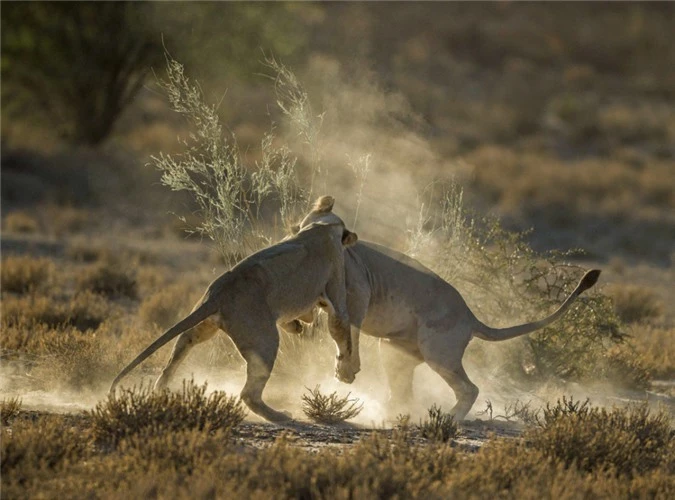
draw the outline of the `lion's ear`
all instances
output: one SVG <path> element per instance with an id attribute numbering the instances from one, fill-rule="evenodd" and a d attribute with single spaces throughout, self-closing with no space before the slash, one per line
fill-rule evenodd
<path id="1" fill-rule="evenodd" d="M 335 201 L 335 199 L 331 196 L 326 195 L 321 197 L 317 199 L 313 207 L 313 211 L 320 212 L 331 212 Z"/>
<path id="2" fill-rule="evenodd" d="M 342 238 L 342 242 L 343 246 L 348 247 L 350 247 L 354 245 L 358 241 L 358 237 L 357 234 L 346 229 L 344 229 L 343 232 Z"/>

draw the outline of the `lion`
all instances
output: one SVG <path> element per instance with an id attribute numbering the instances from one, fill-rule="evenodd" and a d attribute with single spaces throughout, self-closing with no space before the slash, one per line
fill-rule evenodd
<path id="1" fill-rule="evenodd" d="M 368 335 L 380 338 L 380 357 L 390 388 L 391 404 L 404 404 L 411 399 L 413 372 L 416 366 L 425 362 L 451 387 L 456 397 L 456 403 L 450 412 L 459 420 L 464 419 L 477 399 L 479 389 L 469 379 L 462 365 L 463 354 L 472 337 L 490 341 L 502 341 L 530 333 L 547 326 L 562 316 L 581 293 L 593 286 L 599 278 L 600 270 L 587 271 L 575 289 L 554 313 L 541 320 L 506 328 L 492 328 L 478 320 L 457 290 L 439 276 L 416 260 L 397 251 L 375 243 L 361 240 L 345 250 L 345 265 L 347 296 L 347 308 L 351 323 L 352 349 L 351 371 L 355 374 L 360 370 L 359 347 L 359 335 L 361 330 Z M 286 331 L 301 331 L 300 320 L 307 322 L 312 319 L 312 311 L 307 311 L 293 321 L 281 325 Z M 299 231 L 312 224 L 316 215 L 311 213 L 292 231 Z"/>
<path id="2" fill-rule="evenodd" d="M 240 397 L 253 412 L 270 421 L 278 422 L 291 418 L 290 413 L 276 411 L 263 402 L 262 394 L 271 373 L 277 354 L 279 343 L 279 333 L 276 327 L 276 322 L 285 322 L 299 316 L 318 302 L 329 312 L 329 329 L 337 347 L 336 377 L 342 381 L 354 380 L 351 364 L 351 338 L 347 311 L 344 266 L 344 248 L 355 244 L 358 238 L 356 234 L 346 229 L 342 220 L 330 212 L 334 201 L 329 195 L 318 199 L 311 213 L 312 222 L 307 224 L 292 237 L 255 253 L 243 260 L 211 283 L 190 314 L 159 337 L 118 374 L 110 388 L 111 394 L 122 378 L 140 363 L 175 337 L 179 336 L 168 363 L 155 383 L 155 389 L 163 389 L 191 348 L 213 337 L 220 329 L 228 334 L 247 364 L 247 378 Z"/>

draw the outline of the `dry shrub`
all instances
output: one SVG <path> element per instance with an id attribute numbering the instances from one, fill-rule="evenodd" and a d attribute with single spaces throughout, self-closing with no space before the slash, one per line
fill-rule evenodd
<path id="1" fill-rule="evenodd" d="M 67 387 L 79 390 L 86 389 L 99 389 L 108 383 L 119 365 L 114 339 L 108 338 L 104 335 L 103 328 L 96 332 L 83 332 L 72 328 L 59 331 L 45 332 L 39 339 L 36 347 L 41 356 L 32 371 L 32 375 L 36 378 L 44 381 L 47 386 L 51 388 Z"/>
<path id="2" fill-rule="evenodd" d="M 18 413 L 21 407 L 22 403 L 21 399 L 17 397 L 13 397 L 15 398 L 3 399 L 0 403 L 0 421 L 4 427 L 5 426 L 9 425 L 10 421 L 14 419 Z"/>
<path id="3" fill-rule="evenodd" d="M 427 439 L 444 442 L 456 437 L 458 432 L 458 428 L 453 416 L 447 413 L 442 412 L 441 408 L 434 404 L 428 410 L 428 418 L 420 422 L 419 429 L 422 436 Z"/>
<path id="4" fill-rule="evenodd" d="M 246 412 L 242 404 L 236 397 L 227 396 L 223 391 L 215 391 L 206 397 L 206 384 L 199 386 L 191 381 L 183 381 L 182 393 L 174 393 L 167 390 L 153 392 L 150 388 L 126 389 L 111 395 L 104 401 L 98 404 L 90 414 L 93 420 L 93 431 L 96 442 L 117 445 L 121 439 L 137 434 L 152 434 L 160 432 L 172 432 L 192 429 L 207 430 L 229 429 L 237 425 L 244 419 Z"/>
<path id="5" fill-rule="evenodd" d="M 635 348 L 642 356 L 654 377 L 660 379 L 672 379 L 675 375 L 675 344 L 673 340 L 675 337 L 675 328 L 671 327 L 664 327 L 648 325 L 635 325 L 632 330 L 633 336 L 631 340 Z"/>
<path id="6" fill-rule="evenodd" d="M 607 293 L 612 299 L 615 311 L 621 320 L 626 323 L 635 323 L 658 318 L 663 314 L 664 310 L 662 301 L 654 291 L 648 287 L 637 285 L 615 285 L 608 288 Z"/>
<path id="7" fill-rule="evenodd" d="M 18 233 L 34 233 L 39 231 L 40 227 L 39 223 L 34 217 L 23 211 L 15 211 L 5 216 L 3 223 L 3 230 L 6 231 Z"/>
<path id="8" fill-rule="evenodd" d="M 78 288 L 81 290 L 88 290 L 112 298 L 126 297 L 134 299 L 138 296 L 137 284 L 135 279 L 128 270 L 121 269 L 113 262 L 104 262 L 92 266 L 85 270 L 78 278 Z"/>
<path id="9" fill-rule="evenodd" d="M 131 434 L 119 442 L 118 451 L 124 455 L 128 462 L 135 463 L 142 467 L 146 464 L 150 463 L 162 469 L 174 470 L 180 474 L 189 475 L 206 465 L 217 461 L 227 447 L 233 425 L 218 429 L 213 432 L 208 428 L 187 428 L 153 434 L 145 432 Z"/>
<path id="10" fill-rule="evenodd" d="M 38 258 L 15 256 L 3 258 L 0 278 L 2 291 L 22 294 L 34 291 L 48 282 L 52 275 L 54 270 L 54 265 L 50 260 L 43 258 Z"/>
<path id="11" fill-rule="evenodd" d="M 88 263 L 100 261 L 112 260 L 113 256 L 110 249 L 106 246 L 102 245 L 95 245 L 83 240 L 79 240 L 71 242 L 65 252 L 67 257 L 75 261 Z"/>
<path id="12" fill-rule="evenodd" d="M 353 399 L 349 399 L 350 393 L 343 397 L 338 396 L 337 391 L 325 396 L 320 391 L 320 387 L 318 384 L 314 390 L 308 389 L 309 393 L 301 395 L 302 403 L 302 408 L 305 415 L 312 420 L 320 423 L 331 424 L 348 420 L 355 417 L 362 411 L 363 405 L 357 398 Z"/>
<path id="13" fill-rule="evenodd" d="M 628 342 L 624 342 L 613 346 L 607 350 L 606 359 L 602 366 L 599 366 L 599 373 L 603 372 L 604 378 L 621 387 L 640 390 L 645 390 L 650 388 L 653 374 L 649 363 L 643 355 Z"/>
<path id="14" fill-rule="evenodd" d="M 3 299 L 3 313 L 2 324 L 6 326 L 22 327 L 28 329 L 38 324 L 46 325 L 52 328 L 63 328 L 72 326 L 82 331 L 98 328 L 101 323 L 109 316 L 111 311 L 110 306 L 104 298 L 91 292 L 85 291 L 77 294 L 67 302 L 62 302 L 51 297 L 41 296 L 35 296 L 7 299 Z"/>
<path id="15" fill-rule="evenodd" d="M 154 325 L 164 329 L 174 324 L 186 311 L 191 305 L 189 301 L 191 288 L 185 285 L 177 284 L 164 288 L 147 298 L 141 303 L 138 314 L 140 319 L 147 325 Z"/>
<path id="16" fill-rule="evenodd" d="M 646 404 L 611 410 L 592 407 L 587 403 L 564 398 L 555 405 L 547 404 L 538 427 L 526 433 L 525 439 L 531 447 L 542 452 L 546 456 L 561 462 L 567 467 L 573 466 L 582 471 L 589 472 L 608 470 L 618 475 L 638 475 L 658 468 L 665 463 L 675 464 L 672 458 L 675 447 L 675 440 L 668 415 L 663 411 L 652 416 Z"/>
<path id="17" fill-rule="evenodd" d="M 61 236 L 80 232 L 85 229 L 89 222 L 90 218 L 90 212 L 86 210 L 72 207 L 60 207 L 56 206 L 47 211 L 50 216 L 49 226 L 54 235 Z"/>
<path id="18" fill-rule="evenodd" d="M 2 453 L 0 469 L 3 477 L 3 491 L 6 486 L 10 489 L 31 480 L 38 471 L 53 470 L 61 470 L 70 463 L 79 461 L 86 457 L 89 451 L 89 444 L 80 431 L 64 424 L 62 416 L 50 415 L 41 417 L 34 421 L 18 421 L 14 423 L 11 429 L 2 428 Z"/>

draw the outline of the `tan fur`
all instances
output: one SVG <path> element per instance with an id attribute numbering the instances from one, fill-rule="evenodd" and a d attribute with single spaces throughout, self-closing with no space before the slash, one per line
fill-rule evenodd
<path id="1" fill-rule="evenodd" d="M 601 271 L 594 270 L 587 273 L 577 287 L 556 312 L 542 320 L 508 328 L 498 329 L 488 327 L 474 316 L 457 290 L 419 262 L 397 251 L 372 243 L 361 241 L 345 251 L 345 266 L 347 293 L 347 306 L 352 326 L 351 332 L 352 344 L 351 372 L 356 373 L 360 370 L 359 348 L 359 336 L 361 329 L 367 334 L 381 339 L 380 346 L 381 360 L 390 385 L 392 403 L 398 406 L 407 404 L 412 399 L 412 377 L 414 368 L 424 361 L 445 380 L 455 393 L 457 401 L 451 412 L 459 419 L 465 418 L 478 396 L 478 389 L 468 378 L 462 365 L 462 357 L 469 342 L 473 336 L 490 341 L 504 340 L 535 331 L 548 325 L 561 316 L 581 293 L 595 284 Z M 313 217 L 310 213 L 300 225 L 301 229 L 312 222 Z"/>
<path id="2" fill-rule="evenodd" d="M 172 327 L 134 359 L 115 379 L 111 387 L 111 393 L 125 375 L 141 362 L 172 339 L 179 336 L 169 362 L 155 384 L 155 388 L 163 388 L 192 347 L 213 337 L 220 329 L 228 334 L 247 363 L 247 379 L 240 396 L 253 412 L 271 421 L 286 420 L 289 414 L 276 411 L 262 401 L 262 392 L 269 378 L 277 354 L 279 339 L 276 322 L 286 323 L 308 311 L 320 298 L 330 305 L 330 332 L 337 346 L 339 359 L 349 359 L 351 355 L 351 340 L 346 303 L 343 245 L 354 244 L 357 236 L 345 229 L 343 221 L 332 214 L 326 218 L 318 211 L 313 211 L 313 222 L 305 226 L 294 236 L 250 256 L 212 282 L 190 315 Z M 336 376 L 341 380 L 350 381 L 354 379 L 350 363 L 336 363 Z M 317 203 L 317 207 L 326 206 L 319 203 L 329 197 L 323 197 Z"/>

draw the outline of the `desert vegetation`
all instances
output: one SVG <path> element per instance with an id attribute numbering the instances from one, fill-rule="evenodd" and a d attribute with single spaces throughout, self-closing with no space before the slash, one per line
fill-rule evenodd
<path id="1" fill-rule="evenodd" d="M 669 498 L 674 495 L 673 380 L 675 376 L 673 271 L 675 181 L 672 4 L 433 4 L 137 4 L 121 2 L 97 10 L 90 5 L 14 4 L 2 9 L 2 227 L 0 371 L 2 491 L 8 497 L 246 497 Z M 359 236 L 407 252 L 454 285 L 481 321 L 502 327 L 550 314 L 588 267 L 603 268 L 601 282 L 554 325 L 527 337 L 495 345 L 472 341 L 465 357 L 468 373 L 484 391 L 468 421 L 457 422 L 446 412 L 453 400 L 445 384 L 431 373 L 417 370 L 410 408 L 387 408 L 387 388 L 379 366 L 377 340 L 361 335 L 362 371 L 350 388 L 331 380 L 335 353 L 322 313 L 299 335 L 280 331 L 280 350 L 267 394 L 292 409 L 297 422 L 284 428 L 257 422 L 236 399 L 246 367 L 224 334 L 195 349 L 180 368 L 173 391 L 154 393 L 148 389 L 168 357 L 168 348 L 149 358 L 113 397 L 105 392 L 116 372 L 166 328 L 190 310 L 207 283 L 244 256 L 284 237 L 313 199 L 324 193 L 337 197 L 336 211 Z"/>

